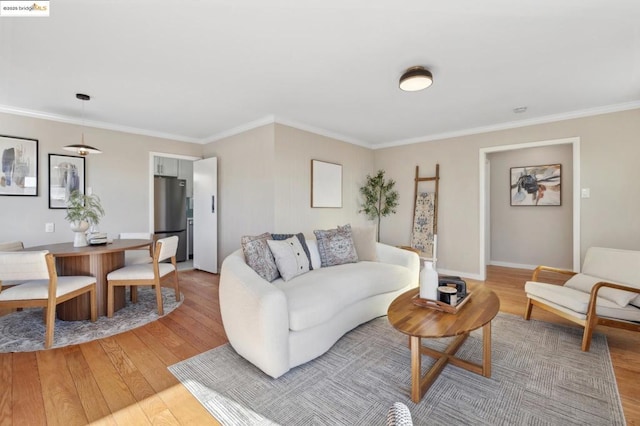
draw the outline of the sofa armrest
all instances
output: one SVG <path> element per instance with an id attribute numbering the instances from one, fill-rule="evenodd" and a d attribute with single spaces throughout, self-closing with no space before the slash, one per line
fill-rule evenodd
<path id="1" fill-rule="evenodd" d="M 272 377 L 276 378 L 289 370 L 289 324 L 287 300 L 283 292 L 262 278 L 245 263 L 241 249 L 226 257 L 221 268 L 219 295 L 221 315 L 225 331 L 232 346 L 238 353 Z"/>
<path id="2" fill-rule="evenodd" d="M 538 281 L 538 277 L 540 273 L 544 271 L 549 272 L 565 275 L 572 276 L 577 274 L 576 272 L 568 270 L 552 267 L 541 265 L 534 270 L 531 281 L 535 281 L 534 282 Z"/>
<path id="3" fill-rule="evenodd" d="M 414 282 L 412 287 L 416 287 L 419 283 L 420 263 L 420 259 L 417 253 L 411 251 L 381 243 L 376 243 L 376 249 L 379 262 L 394 264 L 406 267 L 409 269 L 414 277 Z"/>

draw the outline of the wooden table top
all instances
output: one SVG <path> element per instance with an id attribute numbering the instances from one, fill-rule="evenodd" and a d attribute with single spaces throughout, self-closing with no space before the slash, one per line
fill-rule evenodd
<path id="1" fill-rule="evenodd" d="M 467 285 L 471 293 L 470 298 L 460 309 L 457 314 L 451 314 L 433 309 L 420 307 L 413 304 L 412 299 L 419 292 L 418 288 L 412 289 L 398 296 L 390 305 L 388 311 L 388 319 L 392 326 L 401 332 L 410 336 L 433 338 L 456 336 L 479 328 L 491 321 L 498 313 L 500 305 L 499 299 L 495 293 L 482 284 Z"/>
<path id="2" fill-rule="evenodd" d="M 57 243 L 25 248 L 25 250 L 32 251 L 47 250 L 52 253 L 56 257 L 62 257 L 81 256 L 85 255 L 110 253 L 147 247 L 153 243 L 153 240 L 147 239 L 115 239 L 112 243 L 97 245 L 90 245 L 83 247 L 74 247 L 73 242 Z"/>

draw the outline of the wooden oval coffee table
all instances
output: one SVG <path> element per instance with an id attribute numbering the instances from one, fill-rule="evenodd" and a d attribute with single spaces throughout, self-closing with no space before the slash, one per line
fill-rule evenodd
<path id="1" fill-rule="evenodd" d="M 418 403 L 448 363 L 486 377 L 491 377 L 491 321 L 497 314 L 501 305 L 497 295 L 482 284 L 467 286 L 471 293 L 470 298 L 459 310 L 456 315 L 414 305 L 411 299 L 419 293 L 418 288 L 407 291 L 396 298 L 388 308 L 388 320 L 394 328 L 410 337 L 411 363 L 411 398 L 413 402 Z M 483 326 L 483 361 L 481 365 L 477 364 L 455 357 L 455 354 L 472 331 Z M 421 345 L 421 338 L 438 338 L 456 336 L 443 353 Z M 435 358 L 437 362 L 422 376 L 421 371 L 421 358 L 423 354 Z"/>

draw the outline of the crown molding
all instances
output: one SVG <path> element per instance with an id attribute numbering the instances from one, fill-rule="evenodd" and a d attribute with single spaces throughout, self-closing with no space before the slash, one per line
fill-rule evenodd
<path id="1" fill-rule="evenodd" d="M 200 140 L 199 143 L 205 144 L 213 142 L 229 137 L 237 135 L 256 128 L 275 123 L 275 115 L 268 115 L 261 118 L 229 129 Z"/>
<path id="2" fill-rule="evenodd" d="M 282 117 L 275 117 L 275 123 L 283 125 L 316 134 L 322 136 L 359 146 L 371 149 L 373 144 L 367 142 L 324 129 L 312 126 Z"/>
<path id="3" fill-rule="evenodd" d="M 72 124 L 86 127 L 90 127 L 121 132 L 126 133 L 135 134 L 190 143 L 201 143 L 199 139 L 188 137 L 186 136 L 154 131 L 104 122 L 79 119 L 61 115 L 25 109 L 4 105 L 0 105 L 0 112 L 10 114 L 40 119 L 58 122 L 68 124 Z"/>
<path id="4" fill-rule="evenodd" d="M 379 144 L 370 147 L 373 149 L 379 149 L 419 143 L 484 133 L 542 124 L 592 116 L 629 110 L 640 108 L 640 101 L 633 101 L 625 103 L 587 109 L 558 114 L 550 115 L 534 118 L 502 123 L 491 125 L 472 128 L 456 131 L 410 138 Z"/>

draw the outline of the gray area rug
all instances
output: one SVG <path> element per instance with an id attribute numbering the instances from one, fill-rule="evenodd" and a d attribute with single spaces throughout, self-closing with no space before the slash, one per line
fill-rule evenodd
<path id="1" fill-rule="evenodd" d="M 140 287 L 138 291 L 138 303 L 132 304 L 129 300 L 129 292 L 126 293 L 126 306 L 115 312 L 113 317 L 99 316 L 96 322 L 87 321 L 63 321 L 56 319 L 54 334 L 53 348 L 82 343 L 118 334 L 144 325 L 160 318 L 158 314 L 154 290 L 149 287 Z M 0 352 L 30 352 L 44 349 L 45 326 L 43 320 L 42 309 L 34 308 L 12 313 L 0 317 Z M 183 295 L 180 301 L 175 301 L 175 289 L 163 288 L 164 316 L 176 309 L 183 302 Z"/>
<path id="2" fill-rule="evenodd" d="M 409 406 L 415 425 L 621 425 L 625 422 L 605 336 L 594 334 L 590 353 L 580 351 L 581 330 L 535 320 L 527 321 L 514 315 L 500 314 L 492 322 L 492 377 L 487 379 L 448 364 L 419 405 L 410 401 L 410 356 L 407 337 L 392 328 L 384 316 L 360 326 L 343 337 L 325 355 L 290 371 L 278 379 L 272 379 L 242 358 L 227 344 L 169 367 L 171 371 L 215 418 L 227 425 L 281 424 L 290 425 L 384 425 L 388 408 L 397 400 Z M 474 331 L 457 353 L 460 357 L 480 363 L 482 354 L 482 333 Z M 424 340 L 428 346 L 442 351 L 450 339 Z M 423 369 L 433 364 L 432 358 L 423 357 Z"/>

